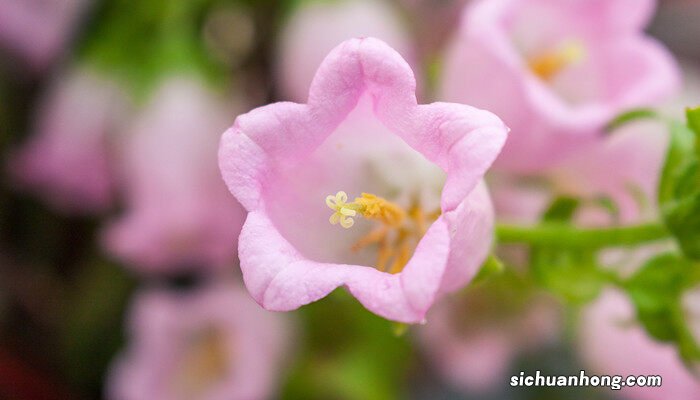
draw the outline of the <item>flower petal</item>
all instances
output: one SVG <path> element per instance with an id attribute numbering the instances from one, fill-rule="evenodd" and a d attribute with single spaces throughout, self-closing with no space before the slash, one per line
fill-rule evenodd
<path id="1" fill-rule="evenodd" d="M 257 302 L 271 310 L 291 310 L 321 298 L 342 284 L 369 310 L 388 319 L 411 323 L 422 322 L 426 312 L 444 285 L 452 290 L 469 279 L 486 257 L 491 237 L 493 215 L 488 197 L 479 185 L 484 173 L 499 153 L 507 134 L 506 126 L 493 114 L 464 105 L 440 103 L 418 106 L 415 96 L 415 80 L 407 63 L 392 49 L 377 39 L 365 38 L 346 41 L 331 52 L 320 67 L 310 89 L 308 105 L 279 103 L 259 108 L 237 118 L 234 126 L 223 134 L 219 155 L 220 169 L 229 189 L 250 212 L 239 241 L 239 253 L 245 284 Z M 265 197 L 265 185 L 275 181 L 275 173 L 303 160 L 324 142 L 358 105 L 361 98 L 371 100 L 371 115 L 415 150 L 447 172 L 447 183 L 441 199 L 443 216 L 431 226 L 402 272 L 398 274 L 385 273 L 368 266 L 317 262 L 307 259 L 279 231 L 268 215 L 266 203 L 276 201 L 275 196 Z M 455 280 L 445 284 L 447 273 Z M 341 199 L 337 193 L 336 207 Z"/>

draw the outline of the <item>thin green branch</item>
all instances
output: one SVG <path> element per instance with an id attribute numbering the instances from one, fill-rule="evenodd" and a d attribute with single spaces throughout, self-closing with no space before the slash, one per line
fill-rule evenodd
<path id="1" fill-rule="evenodd" d="M 619 227 L 595 228 L 580 228 L 569 225 L 548 223 L 532 226 L 524 226 L 501 224 L 496 227 L 496 233 L 499 243 L 519 243 L 536 246 L 543 246 L 567 248 L 597 248 L 631 246 L 640 245 L 645 243 L 667 239 L 671 237 L 665 226 L 656 223 Z"/>

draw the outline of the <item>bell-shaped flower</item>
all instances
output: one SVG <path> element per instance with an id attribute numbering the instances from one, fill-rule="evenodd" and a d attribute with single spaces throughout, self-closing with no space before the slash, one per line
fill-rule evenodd
<path id="1" fill-rule="evenodd" d="M 506 173 L 496 173 L 490 182 L 497 213 L 502 220 L 517 223 L 536 223 L 555 196 L 568 196 L 582 199 L 582 206 L 575 222 L 589 226 L 603 226 L 613 224 L 629 224 L 638 223 L 657 217 L 656 196 L 658 183 L 668 144 L 667 126 L 661 123 L 650 121 L 639 121 L 622 127 L 598 143 L 572 155 L 557 165 L 537 175 L 536 179 L 523 180 Z"/>
<path id="2" fill-rule="evenodd" d="M 230 190 L 249 213 L 239 239 L 239 254 L 244 280 L 251 295 L 269 310 L 292 310 L 321 298 L 343 285 L 369 310 L 388 319 L 411 323 L 423 322 L 426 312 L 439 295 L 465 286 L 489 253 L 493 232 L 493 211 L 482 178 L 504 143 L 508 128 L 493 114 L 464 105 L 444 103 L 418 105 L 415 96 L 415 80 L 408 64 L 384 42 L 370 37 L 343 42 L 323 61 L 311 85 L 308 104 L 282 102 L 262 107 L 240 116 L 222 138 L 219 153 L 220 169 Z"/>
<path id="3" fill-rule="evenodd" d="M 571 157 L 549 172 L 550 179 L 556 192 L 589 200 L 604 199 L 611 201 L 616 221 L 607 220 L 599 213 L 599 217 L 594 217 L 594 213 L 589 213 L 588 223 L 597 225 L 615 223 L 628 224 L 641 222 L 657 216 L 656 198 L 658 185 L 668 146 L 668 128 L 666 124 L 653 121 L 639 121 L 623 127 L 595 145 Z M 598 211 L 604 211 L 604 207 L 598 207 Z"/>
<path id="4" fill-rule="evenodd" d="M 530 293 L 526 294 L 505 285 L 495 286 L 486 282 L 483 286 L 472 287 L 435 306 L 428 315 L 430 322 L 418 330 L 419 343 L 428 360 L 443 379 L 456 389 L 475 394 L 484 394 L 502 387 L 517 357 L 537 350 L 556 341 L 561 333 L 561 311 L 551 299 Z"/>
<path id="5" fill-rule="evenodd" d="M 273 398 L 291 344 L 290 323 L 281 315 L 276 315 L 260 309 L 245 292 L 231 285 L 220 284 L 185 293 L 174 293 L 159 289 L 147 290 L 138 294 L 133 302 L 127 323 L 127 347 L 114 362 L 107 379 L 107 398 L 115 400 L 184 399 L 221 400 L 260 400 Z"/>
<path id="6" fill-rule="evenodd" d="M 650 337 L 637 320 L 633 306 L 622 293 L 610 289 L 602 294 L 598 300 L 583 311 L 578 334 L 579 351 L 588 369 L 588 374 L 620 375 L 624 378 L 629 375 L 642 376 L 659 375 L 662 379 L 661 386 L 653 387 L 627 386 L 618 391 L 620 398 L 632 400 L 643 400 L 666 399 L 689 400 L 696 399 L 700 389 L 700 382 L 685 367 L 673 345 L 659 342 Z"/>
<path id="7" fill-rule="evenodd" d="M 488 0 L 476 2 L 465 10 L 460 33 L 455 38 L 447 55 L 441 87 L 442 98 L 486 108 L 500 115 L 513 131 L 495 167 L 518 172 L 531 172 L 548 167 L 601 138 L 603 127 L 617 115 L 632 108 L 657 105 L 679 87 L 679 71 L 669 52 L 655 40 L 645 35 L 643 31 L 653 12 L 655 0 Z"/>
<path id="8" fill-rule="evenodd" d="M 239 204 L 228 194 L 219 174 L 215 157 L 220 131 L 226 128 L 228 115 L 236 108 L 206 89 L 198 79 L 187 77 L 171 77 L 164 82 L 122 137 L 119 161 L 125 188 L 126 205 L 124 214 L 111 224 L 105 232 L 105 244 L 108 251 L 131 266 L 146 272 L 179 272 L 195 269 L 213 270 L 231 266 L 235 259 L 236 242 L 243 220 L 243 211 Z"/>
<path id="9" fill-rule="evenodd" d="M 409 20 L 420 59 L 429 62 L 434 61 L 436 56 L 441 55 L 444 47 L 456 30 L 459 24 L 461 11 L 465 5 L 473 0 L 397 0 L 398 5 L 402 8 L 404 18 Z"/>
<path id="10" fill-rule="evenodd" d="M 308 1 L 300 2 L 287 21 L 279 36 L 275 75 L 283 99 L 299 102 L 306 101 L 309 86 L 317 69 L 327 54 L 339 43 L 355 37 L 366 36 L 375 37 L 387 43 L 405 57 L 413 57 L 413 51 L 409 32 L 402 24 L 398 14 L 388 3 L 372 0 L 340 0 L 331 2 Z"/>
<path id="11" fill-rule="evenodd" d="M 0 46 L 4 47 L 23 56 L 31 67 L 35 69 L 42 69 L 48 66 L 60 53 L 63 49 L 67 48 L 68 40 L 74 32 L 78 20 L 91 2 L 86 0 L 47 0 L 41 1 L 25 0 L 0 1 Z"/>
<path id="12" fill-rule="evenodd" d="M 53 207 L 68 213 L 91 213 L 105 210 L 111 204 L 114 182 L 114 167 L 111 159 L 110 136 L 121 127 L 121 122 L 127 113 L 129 104 L 128 96 L 112 82 L 99 74 L 83 67 L 61 76 L 42 101 L 36 116 L 36 124 L 33 128 L 33 137 L 10 158 L 9 169 L 19 187 L 38 194 Z"/>

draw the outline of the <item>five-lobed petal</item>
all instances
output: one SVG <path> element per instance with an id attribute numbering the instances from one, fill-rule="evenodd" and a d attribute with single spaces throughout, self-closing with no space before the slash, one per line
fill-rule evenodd
<path id="1" fill-rule="evenodd" d="M 331 52 L 319 68 L 311 87 L 307 104 L 278 103 L 262 107 L 240 116 L 221 139 L 219 158 L 221 172 L 230 190 L 249 212 L 239 240 L 239 255 L 245 284 L 252 296 L 264 307 L 271 310 L 292 310 L 321 298 L 339 286 L 344 286 L 369 310 L 388 319 L 411 323 L 422 322 L 427 311 L 438 295 L 461 287 L 469 281 L 488 253 L 493 233 L 493 212 L 488 194 L 481 182 L 483 175 L 498 154 L 506 138 L 507 128 L 494 114 L 464 105 L 443 103 L 418 106 L 415 95 L 415 81 L 411 69 L 398 53 L 376 38 L 360 38 L 344 42 Z M 380 123 L 389 133 L 387 152 L 402 146 L 420 154 L 421 161 L 436 165 L 448 174 L 440 199 L 441 214 L 427 230 L 403 270 L 396 274 L 379 271 L 366 265 L 343 263 L 341 259 L 320 260 L 301 248 L 333 246 L 325 232 L 313 232 L 315 222 L 289 208 L 304 208 L 302 203 L 278 190 L 289 178 L 284 173 L 308 162 L 356 109 L 363 109 L 366 117 Z M 339 186 L 333 179 L 336 175 L 329 173 L 318 179 L 307 179 L 288 189 L 306 195 L 325 184 Z M 371 144 L 379 145 L 379 141 L 369 144 L 364 142 L 356 154 L 371 153 Z M 272 212 L 276 208 L 283 210 L 286 223 Z M 323 173 L 323 168 L 308 168 L 304 173 Z M 338 171 L 347 170 L 354 160 L 347 158 L 348 165 L 339 167 Z M 314 208 L 319 206 L 319 197 L 311 198 Z M 284 229 L 285 224 L 295 225 L 295 229 Z M 338 158 L 331 158 L 331 164 L 339 164 Z M 328 227 L 327 216 L 321 219 Z"/>

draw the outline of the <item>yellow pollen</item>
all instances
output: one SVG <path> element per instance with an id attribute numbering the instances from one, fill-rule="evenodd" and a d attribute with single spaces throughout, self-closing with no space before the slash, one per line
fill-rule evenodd
<path id="1" fill-rule="evenodd" d="M 353 216 L 354 218 L 358 213 L 368 219 L 376 219 L 389 226 L 399 226 L 405 217 L 405 213 L 401 207 L 382 198 L 372 194 L 366 193 L 362 193 L 361 197 L 357 197 L 353 202 L 347 203 L 348 197 L 345 192 L 340 191 L 333 195 L 326 196 L 326 205 L 334 211 L 329 219 L 330 223 L 334 225 L 339 223 L 344 228 L 351 228 L 354 224 Z"/>
<path id="2" fill-rule="evenodd" d="M 326 196 L 326 205 L 334 211 L 329 220 L 332 225 L 338 224 L 347 229 L 354 225 L 353 217 L 359 215 L 371 220 L 376 220 L 382 224 L 371 231 L 356 242 L 352 247 L 353 252 L 372 245 L 377 245 L 377 259 L 376 266 L 378 270 L 394 274 L 401 272 L 410 259 L 413 251 L 427 230 L 429 224 L 439 217 L 440 211 L 425 214 L 419 206 L 414 205 L 407 211 L 400 206 L 381 197 L 367 193 L 363 193 L 352 202 L 348 202 L 348 197 L 345 192 L 340 191 L 333 195 Z"/>
<path id="3" fill-rule="evenodd" d="M 584 47 L 580 42 L 574 41 L 568 41 L 552 50 L 541 54 L 529 60 L 528 64 L 533 73 L 545 81 L 549 81 L 566 68 L 582 61 L 585 55 L 585 51 Z"/>

